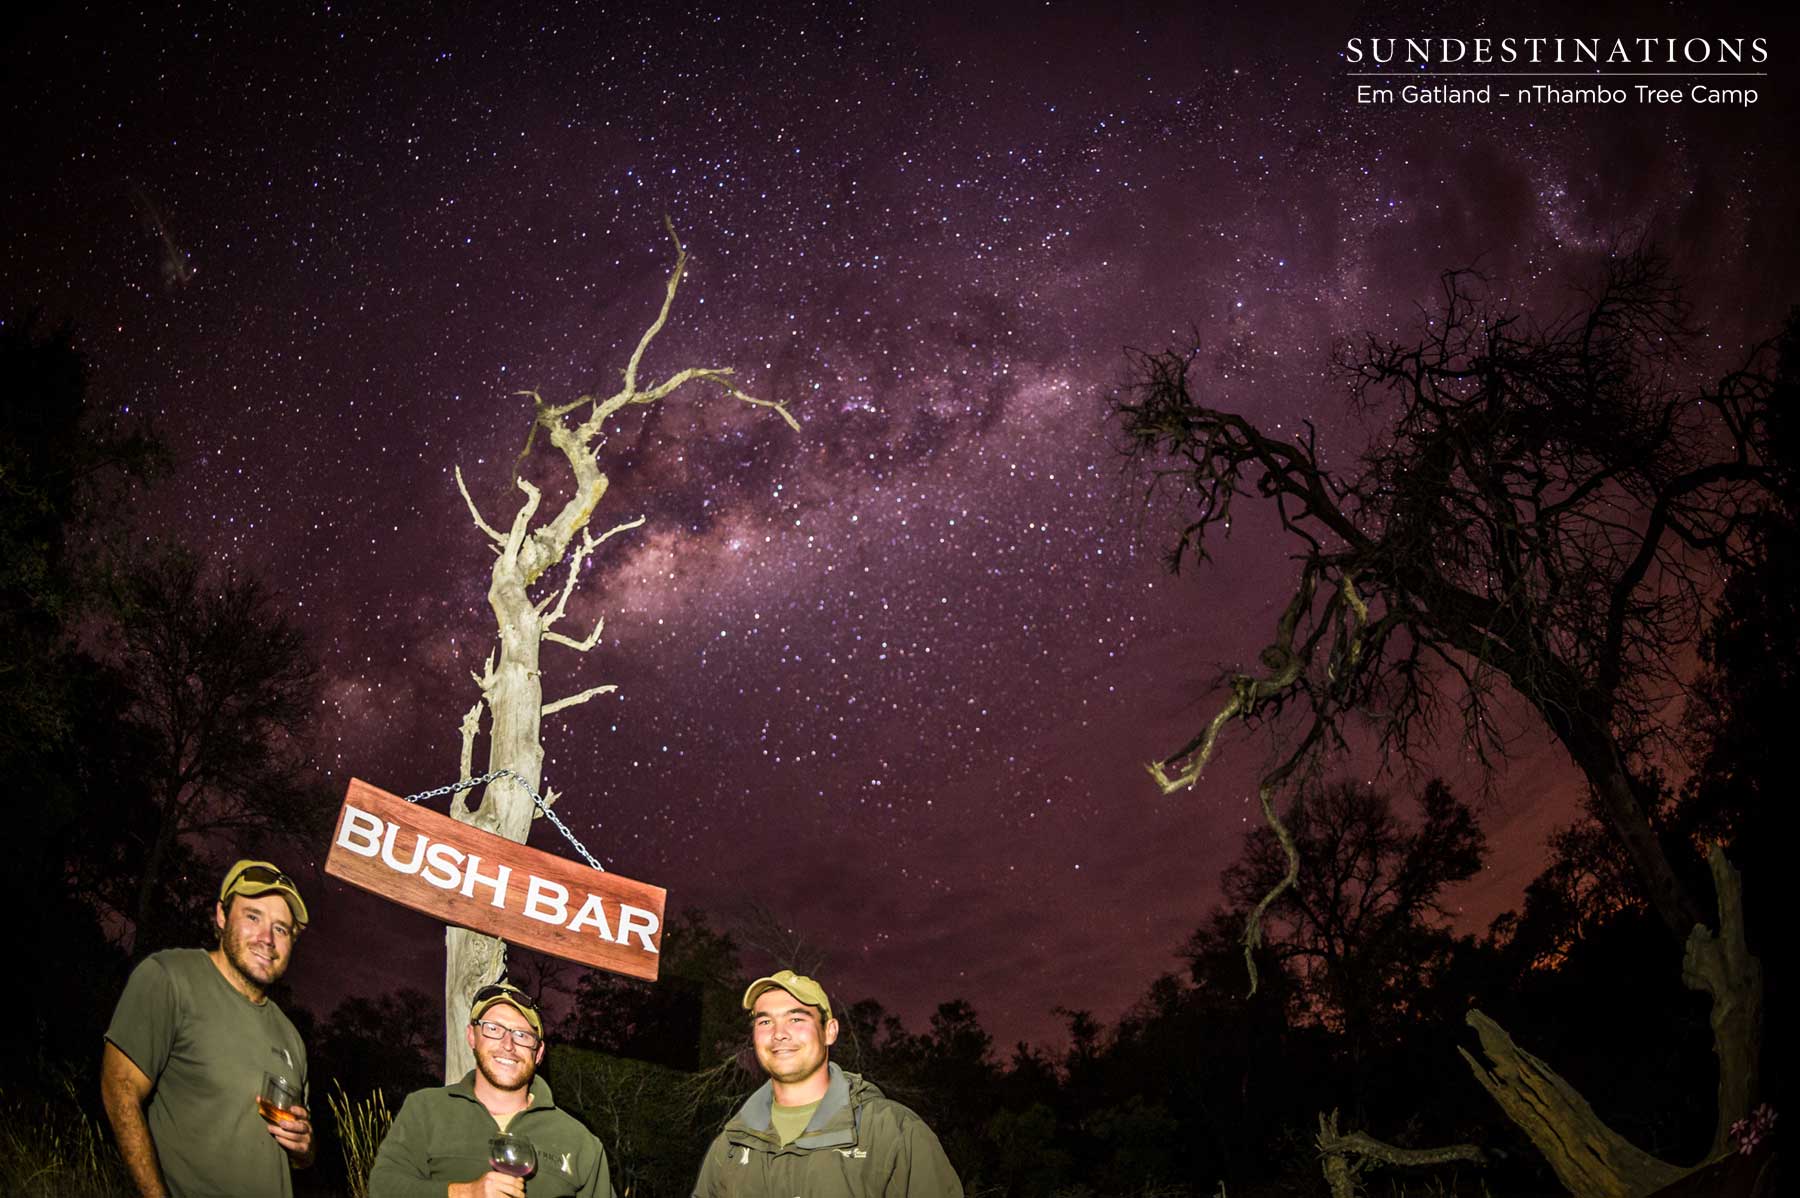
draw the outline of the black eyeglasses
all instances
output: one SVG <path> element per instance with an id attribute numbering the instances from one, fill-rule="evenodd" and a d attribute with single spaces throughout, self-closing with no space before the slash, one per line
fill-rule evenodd
<path id="1" fill-rule="evenodd" d="M 510 985 L 497 983 L 485 986 L 477 990 L 472 997 L 470 1006 L 478 1006 L 485 1002 L 495 999 L 502 999 L 525 1010 L 537 1010 L 537 1005 L 532 997 L 524 991 Z"/>
<path id="2" fill-rule="evenodd" d="M 515 1045 L 527 1049 L 535 1048 L 540 1043 L 540 1037 L 529 1028 L 512 1028 L 494 1021 L 476 1019 L 473 1023 L 485 1038 L 496 1040 L 509 1035 Z"/>

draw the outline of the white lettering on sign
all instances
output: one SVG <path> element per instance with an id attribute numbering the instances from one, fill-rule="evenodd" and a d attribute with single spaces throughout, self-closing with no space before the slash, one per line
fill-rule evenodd
<path id="1" fill-rule="evenodd" d="M 467 859 L 467 865 L 460 892 L 464 897 L 473 898 L 475 886 L 480 885 L 489 887 L 493 893 L 491 905 L 497 908 L 504 908 L 507 881 L 512 871 L 510 866 L 500 865 L 497 873 L 491 876 L 482 875 L 478 872 L 482 858 L 478 855 L 470 855 Z"/>
<path id="2" fill-rule="evenodd" d="M 460 865 L 464 855 L 453 846 L 434 842 L 426 852 L 427 867 L 422 874 L 423 880 L 441 889 L 456 890 L 460 883 Z"/>
<path id="3" fill-rule="evenodd" d="M 566 908 L 569 895 L 567 888 L 555 882 L 533 877 L 528 888 L 523 915 L 543 922 L 561 925 L 566 919 Z"/>
<path id="4" fill-rule="evenodd" d="M 483 858 L 356 807 L 346 801 L 335 845 L 360 857 L 376 860 L 394 874 L 417 877 L 439 890 L 459 893 L 463 898 L 484 899 L 492 908 L 508 909 L 512 866 L 501 863 L 485 873 Z M 600 941 L 628 946 L 634 939 L 642 951 L 654 954 L 660 951 L 652 939 L 661 928 L 658 913 L 617 901 L 616 936 L 602 895 L 583 893 L 571 917 L 572 890 L 561 882 L 527 873 L 520 916 L 573 933 L 592 932 Z"/>
<path id="5" fill-rule="evenodd" d="M 649 939 L 659 930 L 659 921 L 654 913 L 631 906 L 622 904 L 620 910 L 619 943 L 625 943 L 635 933 L 645 951 L 658 952 Z"/>
<path id="6" fill-rule="evenodd" d="M 390 870 L 403 875 L 422 874 L 423 880 L 440 889 L 457 890 L 465 897 L 473 898 L 476 887 L 485 887 L 491 892 L 490 905 L 504 909 L 508 882 L 513 868 L 503 864 L 490 876 L 479 872 L 482 860 L 479 855 L 465 855 L 453 846 L 434 842 L 422 834 L 415 834 L 406 860 L 402 860 L 396 849 L 397 838 L 405 829 L 347 804 L 336 844 L 361 856 L 380 859 Z M 458 868 L 466 860 L 466 871 Z"/>
<path id="7" fill-rule="evenodd" d="M 380 850 L 382 831 L 386 825 L 380 818 L 347 804 L 336 844 L 363 857 L 374 857 Z"/>
<path id="8" fill-rule="evenodd" d="M 399 861 L 393 852 L 396 837 L 400 830 L 398 826 L 389 824 L 387 828 L 382 845 L 382 861 L 390 868 L 402 874 L 410 874 L 417 873 L 421 866 L 424 851 L 428 843 L 427 837 L 419 836 L 414 837 L 412 859 L 405 863 Z"/>
<path id="9" fill-rule="evenodd" d="M 576 915 L 566 926 L 569 931 L 579 931 L 588 926 L 593 926 L 601 939 L 610 941 L 614 939 L 606 922 L 602 902 L 599 897 L 590 894 Z M 634 910 L 626 906 L 623 911 Z"/>

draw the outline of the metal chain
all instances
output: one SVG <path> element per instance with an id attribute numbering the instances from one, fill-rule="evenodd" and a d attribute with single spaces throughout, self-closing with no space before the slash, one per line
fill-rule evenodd
<path id="1" fill-rule="evenodd" d="M 586 862 L 597 871 L 606 872 L 600 863 L 521 775 L 507 768 L 500 768 L 483 775 L 404 797 L 404 802 L 415 803 L 473 788 L 503 777 L 510 777 L 521 786 L 532 799 L 537 808 L 574 847 Z"/>

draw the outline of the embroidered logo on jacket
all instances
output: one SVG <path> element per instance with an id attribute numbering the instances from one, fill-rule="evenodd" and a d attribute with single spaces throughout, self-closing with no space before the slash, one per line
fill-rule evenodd
<path id="1" fill-rule="evenodd" d="M 847 1159 L 866 1159 L 868 1155 L 866 1150 L 859 1148 L 841 1148 L 836 1150 Z"/>
<path id="2" fill-rule="evenodd" d="M 567 1175 L 572 1176 L 571 1160 L 572 1152 L 566 1152 L 562 1154 L 561 1171 Z"/>

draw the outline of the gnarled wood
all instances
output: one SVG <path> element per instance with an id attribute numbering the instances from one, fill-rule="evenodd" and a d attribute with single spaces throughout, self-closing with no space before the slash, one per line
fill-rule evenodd
<path id="1" fill-rule="evenodd" d="M 1328 1115 L 1320 1113 L 1319 1130 L 1315 1143 L 1321 1155 L 1321 1167 L 1334 1198 L 1354 1198 L 1357 1189 L 1355 1178 L 1372 1163 L 1415 1167 L 1460 1162 L 1485 1164 L 1485 1155 L 1473 1144 L 1457 1144 L 1428 1149 L 1405 1149 L 1385 1143 L 1363 1132 L 1339 1133 L 1338 1112 L 1334 1110 Z"/>
<path id="2" fill-rule="evenodd" d="M 1741 877 L 1716 843 L 1707 856 L 1720 911 L 1717 933 L 1696 924 L 1685 945 L 1682 980 L 1690 988 L 1711 995 L 1710 1016 L 1719 1068 L 1716 1126 L 1710 1156 L 1717 1157 L 1731 1151 L 1730 1126 L 1749 1115 L 1759 1096 L 1763 985 L 1762 963 L 1749 952 L 1745 936 Z"/>
<path id="3" fill-rule="evenodd" d="M 1596 1198 L 1642 1198 L 1680 1179 L 1692 1170 L 1668 1164 L 1637 1148 L 1606 1126 L 1580 1094 L 1541 1060 L 1517 1046 L 1500 1026 L 1480 1012 L 1471 1010 L 1465 1019 L 1477 1032 L 1493 1070 L 1484 1069 L 1466 1049 L 1458 1049 L 1480 1083 L 1544 1155 L 1569 1193 Z"/>
<path id="4" fill-rule="evenodd" d="M 752 398 L 737 387 L 731 367 L 687 367 L 644 389 L 638 385 L 638 372 L 647 349 L 666 323 L 685 271 L 686 253 L 670 222 L 664 221 L 677 254 L 657 316 L 643 332 L 625 367 L 621 388 L 609 397 L 583 396 L 563 404 L 548 404 L 535 392 L 520 392 L 534 403 L 531 428 L 514 469 L 513 483 L 525 497 L 504 533 L 484 518 L 458 472 L 457 484 L 474 523 L 495 552 L 487 598 L 497 624 L 499 647 L 477 679 L 490 721 L 488 770 L 510 769 L 533 790 L 541 790 L 541 725 L 544 715 L 574 707 L 615 688 L 606 684 L 579 688 L 571 695 L 545 704 L 539 657 L 546 640 L 583 653 L 597 646 L 600 627 L 578 640 L 556 630 L 583 565 L 602 543 L 642 521 L 627 521 L 598 536 L 586 531 L 610 484 L 596 453 L 607 420 L 625 407 L 656 404 L 689 382 L 711 384 L 733 398 L 758 407 L 771 407 L 794 429 L 799 425 L 781 404 Z M 474 990 L 498 977 L 504 965 L 503 943 L 454 927 L 447 932 L 445 1036 L 447 1081 L 461 1078 L 474 1064 L 463 1035 Z M 517 842 L 525 842 L 535 810 L 525 790 L 512 779 L 499 779 L 473 807 L 458 799 L 452 803 L 451 816 Z M 538 488 L 516 473 L 543 433 L 568 467 L 573 490 L 555 515 L 533 527 L 542 497 Z M 542 601 L 534 601 L 529 589 L 561 562 L 569 572 L 561 585 Z M 479 706 L 462 724 L 463 777 L 468 777 Z M 567 418 L 586 408 L 577 425 Z"/>

